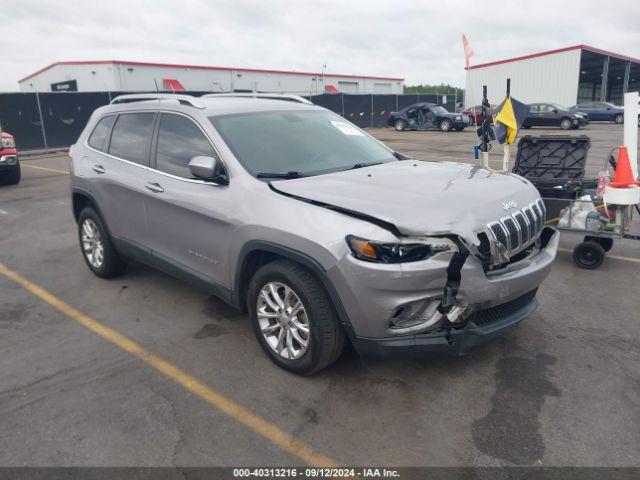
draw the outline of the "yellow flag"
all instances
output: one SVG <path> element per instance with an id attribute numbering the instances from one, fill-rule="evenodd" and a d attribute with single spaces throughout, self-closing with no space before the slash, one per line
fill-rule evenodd
<path id="1" fill-rule="evenodd" d="M 510 96 L 505 101 L 502 108 L 495 118 L 495 122 L 501 123 L 506 127 L 507 133 L 504 143 L 510 144 L 514 144 L 518 131 L 518 126 Z"/>

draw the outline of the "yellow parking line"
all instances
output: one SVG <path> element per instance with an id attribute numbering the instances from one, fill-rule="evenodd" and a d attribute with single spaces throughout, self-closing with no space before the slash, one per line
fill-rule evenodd
<path id="1" fill-rule="evenodd" d="M 32 165 L 27 164 L 23 162 L 20 163 L 21 167 L 25 167 L 30 168 L 47 171 L 51 172 L 64 174 L 68 175 L 70 173 L 67 171 L 65 171 L 57 169 L 53 169 L 51 168 Z"/>
<path id="2" fill-rule="evenodd" d="M 640 258 L 638 258 L 623 256 L 613 255 L 607 254 L 605 258 L 609 258 L 624 261 L 635 263 L 640 263 Z M 560 251 L 568 253 L 572 253 L 573 251 L 572 249 L 560 248 L 558 248 L 558 251 Z"/>
<path id="3" fill-rule="evenodd" d="M 13 281 L 57 310 L 71 318 L 118 347 L 134 356 L 210 404 L 225 414 L 239 422 L 276 445 L 283 450 L 310 465 L 319 466 L 336 466 L 337 462 L 316 452 L 273 424 L 263 419 L 244 407 L 204 384 L 192 376 L 163 359 L 149 352 L 137 343 L 76 309 L 14 271 L 0 263 L 0 274 Z"/>

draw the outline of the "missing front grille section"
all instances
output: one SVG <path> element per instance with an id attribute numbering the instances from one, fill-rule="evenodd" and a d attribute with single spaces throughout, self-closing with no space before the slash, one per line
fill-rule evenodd
<path id="1" fill-rule="evenodd" d="M 450 238 L 456 245 L 458 250 L 452 257 L 447 270 L 447 281 L 444 289 L 444 293 L 441 305 L 441 309 L 442 313 L 445 313 L 451 309 L 456 302 L 455 299 L 459 289 L 461 278 L 461 270 L 470 252 L 464 243 L 457 237 L 451 236 Z"/>

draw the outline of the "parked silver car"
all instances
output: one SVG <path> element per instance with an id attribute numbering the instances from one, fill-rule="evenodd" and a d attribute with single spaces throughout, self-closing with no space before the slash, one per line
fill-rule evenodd
<path id="1" fill-rule="evenodd" d="M 325 367 L 338 358 L 347 340 L 362 354 L 431 351 L 460 353 L 495 336 L 534 312 L 536 290 L 550 270 L 558 245 L 557 231 L 544 226 L 545 208 L 533 184 L 514 174 L 496 173 L 468 164 L 416 161 L 393 151 L 338 115 L 300 99 L 239 97 L 197 98 L 181 95 L 136 95 L 116 98 L 112 104 L 96 110 L 71 152 L 71 188 L 81 247 L 88 267 L 101 278 L 121 274 L 128 260 L 138 260 L 206 288 L 234 306 L 248 310 L 258 342 L 270 358 L 281 367 L 300 374 L 310 374 Z"/>

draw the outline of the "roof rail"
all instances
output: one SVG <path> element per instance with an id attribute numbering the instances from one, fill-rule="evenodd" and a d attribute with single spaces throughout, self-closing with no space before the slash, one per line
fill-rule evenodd
<path id="1" fill-rule="evenodd" d="M 173 101 L 183 105 L 189 105 L 193 107 L 201 109 L 205 108 L 197 98 L 190 95 L 182 94 L 154 93 L 144 93 L 139 94 L 130 94 L 120 95 L 111 100 L 110 104 L 119 104 L 135 102 L 156 101 L 160 102 L 165 101 Z"/>
<path id="2" fill-rule="evenodd" d="M 277 93 L 212 93 L 210 94 L 206 94 L 202 96 L 207 98 L 226 97 L 235 97 L 256 98 L 286 101 L 309 104 L 313 103 L 307 99 L 303 97 L 298 95 Z"/>

